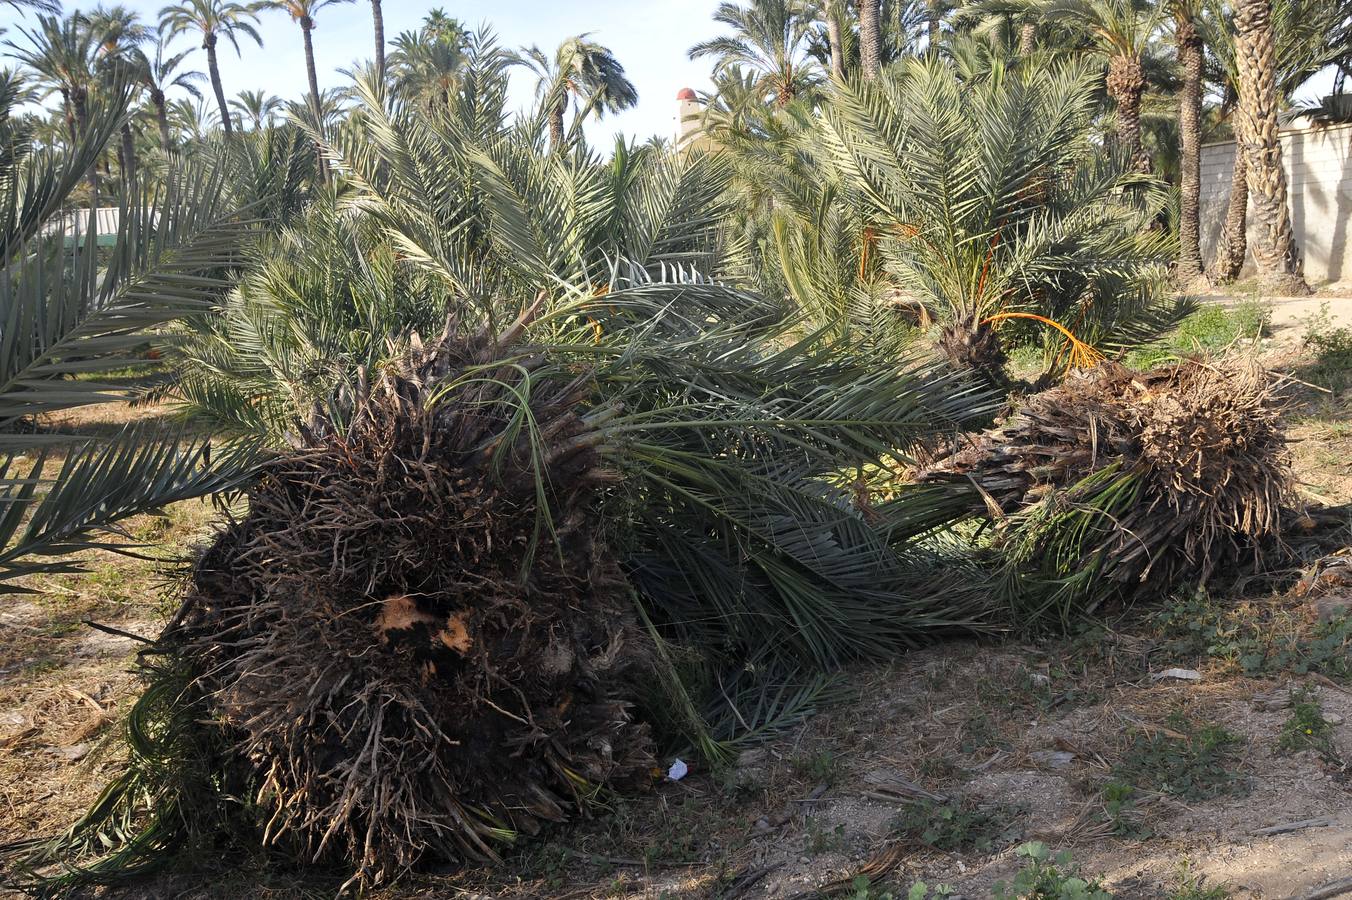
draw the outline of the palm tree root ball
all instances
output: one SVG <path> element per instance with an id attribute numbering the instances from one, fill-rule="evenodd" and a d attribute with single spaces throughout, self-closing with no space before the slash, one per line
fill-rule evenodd
<path id="1" fill-rule="evenodd" d="M 224 530 L 197 564 L 185 604 L 161 642 L 189 662 L 215 722 L 231 737 L 234 763 L 245 767 L 265 840 L 315 860 L 338 859 L 369 884 L 387 880 L 423 859 L 492 859 L 505 841 L 575 812 L 583 794 L 604 786 L 632 789 L 650 781 L 653 760 L 648 729 L 631 717 L 631 687 L 649 655 L 622 573 L 599 536 L 594 490 L 605 480 L 592 424 L 607 413 L 584 408 L 589 376 L 531 378 L 539 358 L 480 337 L 440 340 L 333 405 L 349 412 L 314 416 L 294 450 L 268 463 L 249 493 L 249 515 Z"/>
<path id="2" fill-rule="evenodd" d="M 1294 484 L 1281 419 L 1284 403 L 1275 378 L 1251 360 L 1239 357 L 1215 362 L 1186 359 L 1142 373 L 1109 361 L 1070 375 L 1062 385 L 1029 398 L 1020 410 L 920 477 L 920 481 L 965 483 L 977 487 L 974 509 L 994 520 L 992 548 L 1002 577 L 997 581 L 1024 620 L 1050 612 L 1090 612 L 1104 600 L 1172 590 L 1247 562 L 1259 564 L 1266 548 L 1279 544 L 1283 507 L 1292 501 Z"/>

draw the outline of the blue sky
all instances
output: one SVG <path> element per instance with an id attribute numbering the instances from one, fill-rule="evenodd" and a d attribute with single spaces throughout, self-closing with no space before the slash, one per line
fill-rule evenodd
<path id="1" fill-rule="evenodd" d="M 614 51 L 640 93 L 637 107 L 587 127 L 591 140 L 605 143 L 617 131 L 641 138 L 654 134 L 669 136 L 675 131 L 677 91 L 686 85 L 699 90 L 709 88 L 709 60 L 690 62 L 685 53 L 692 44 L 721 32 L 711 19 L 718 0 L 668 0 L 658 3 L 622 3 L 617 0 L 573 0 L 569 2 L 521 2 L 517 0 L 449 0 L 439 3 L 386 0 L 383 4 L 387 40 L 404 30 L 414 29 L 429 9 L 439 6 L 468 25 L 490 24 L 505 47 L 536 44 L 551 51 L 564 37 L 587 31 Z M 220 61 L 223 83 L 228 96 L 242 89 L 262 89 L 289 99 L 299 99 L 307 89 L 299 27 L 283 12 L 260 13 L 263 49 L 242 41 L 240 58 L 223 46 Z M 320 87 L 338 86 L 347 80 L 337 70 L 373 56 L 371 9 L 368 0 L 330 7 L 319 13 L 314 39 Z M 166 0 L 122 0 L 123 4 L 153 23 Z M 512 88 L 520 106 L 529 103 L 534 80 L 528 71 L 515 74 Z M 0 26 L 9 29 L 6 39 L 23 40 L 11 27 L 22 18 L 6 5 L 0 7 Z M 67 9 L 91 9 L 97 2 L 65 3 Z M 205 71 L 205 55 L 200 49 L 191 60 Z M 182 48 L 189 45 L 187 38 L 180 38 Z"/>

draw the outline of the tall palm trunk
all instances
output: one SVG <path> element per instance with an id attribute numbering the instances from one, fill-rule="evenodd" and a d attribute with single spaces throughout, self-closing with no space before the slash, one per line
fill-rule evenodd
<path id="1" fill-rule="evenodd" d="M 312 36 L 314 25 L 313 18 L 303 15 L 299 20 L 302 29 L 304 50 L 312 109 L 315 117 L 315 126 L 318 130 L 323 125 L 321 99 L 317 79 Z M 328 183 L 328 169 L 321 145 L 316 141 L 317 165 L 321 180 Z"/>
<path id="2" fill-rule="evenodd" d="M 71 144 L 73 149 L 78 140 L 76 124 L 70 92 L 67 88 L 62 87 L 60 91 L 62 98 L 62 103 L 63 111 Z"/>
<path id="3" fill-rule="evenodd" d="M 303 43 L 308 82 L 313 108 L 318 115 L 320 108 L 320 97 L 314 53 L 312 35 L 314 24 L 313 19 L 307 16 L 302 16 L 299 21 L 303 34 Z"/>
<path id="4" fill-rule="evenodd" d="M 1150 160 L 1143 147 L 1140 117 L 1141 104 L 1145 86 L 1145 79 L 1140 58 L 1136 56 L 1116 55 L 1110 58 L 1107 81 L 1107 91 L 1116 103 L 1116 132 L 1119 143 L 1130 153 L 1134 169 L 1145 174 L 1150 171 Z"/>
<path id="5" fill-rule="evenodd" d="M 860 0 L 859 5 L 861 65 L 865 79 L 876 79 L 881 67 L 880 0 Z"/>
<path id="6" fill-rule="evenodd" d="M 220 110 L 224 132 L 227 138 L 233 136 L 233 127 L 218 67 L 216 50 L 217 36 L 213 33 L 208 33 L 204 38 L 203 46 L 207 53 L 208 69 L 210 79 Z"/>
<path id="7" fill-rule="evenodd" d="M 567 104 L 566 94 L 555 105 L 549 112 L 550 145 L 552 150 L 559 150 L 562 146 L 564 139 L 564 116 Z"/>
<path id="8" fill-rule="evenodd" d="M 1238 0 L 1235 12 L 1235 50 L 1239 87 L 1239 102 L 1236 116 L 1240 123 L 1241 147 L 1246 157 L 1248 189 L 1253 202 L 1256 230 L 1253 251 L 1261 282 L 1267 291 L 1280 295 L 1304 295 L 1310 293 L 1303 271 L 1291 224 L 1288 202 L 1288 188 L 1278 133 L 1274 40 L 1271 19 L 1271 0 Z"/>
<path id="9" fill-rule="evenodd" d="M 167 156 L 171 151 L 171 135 L 168 121 L 165 94 L 156 88 L 150 95 L 156 112 L 156 119 L 159 131 L 161 148 Z"/>
<path id="10" fill-rule="evenodd" d="M 383 81 L 385 73 L 385 43 L 382 4 L 381 0 L 371 0 L 375 46 L 375 61 L 376 69 Z"/>
<path id="11" fill-rule="evenodd" d="M 1180 94 L 1179 120 L 1181 153 L 1179 243 L 1177 274 L 1180 283 L 1187 284 L 1204 273 L 1200 245 L 1201 111 L 1202 107 L 1203 42 L 1187 4 L 1180 3 L 1175 6 L 1175 30 L 1182 83 Z"/>
<path id="12" fill-rule="evenodd" d="M 120 163 L 124 183 L 129 181 L 135 177 L 138 164 L 135 148 L 134 139 L 129 123 L 124 122 L 121 127 L 121 144 Z"/>
<path id="13" fill-rule="evenodd" d="M 1037 23 L 1030 20 L 1021 23 L 1019 35 L 1019 51 L 1021 55 L 1026 56 L 1031 55 L 1036 48 L 1037 28 Z"/>
<path id="14" fill-rule="evenodd" d="M 1223 225 L 1213 270 L 1213 280 L 1219 283 L 1230 283 L 1239 278 L 1248 252 L 1246 226 L 1248 203 L 1247 167 L 1241 139 L 1236 129 L 1235 136 L 1235 153 L 1232 171 L 1231 187 L 1226 217 Z"/>
<path id="15" fill-rule="evenodd" d="M 830 61 L 832 77 L 838 80 L 844 80 L 844 54 L 839 15 L 839 0 L 826 0 L 825 7 L 825 15 L 830 53 Z"/>
<path id="16" fill-rule="evenodd" d="M 78 134 L 82 137 L 89 133 L 89 128 L 87 104 L 87 93 L 82 87 L 71 90 L 71 97 Z M 88 169 L 87 180 L 91 190 L 91 208 L 97 208 L 101 191 L 101 183 L 96 163 Z"/>

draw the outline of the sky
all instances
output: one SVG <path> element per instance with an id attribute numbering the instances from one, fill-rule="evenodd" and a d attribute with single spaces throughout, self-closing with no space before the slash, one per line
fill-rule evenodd
<path id="1" fill-rule="evenodd" d="M 612 0 L 571 0 L 567 2 L 524 2 L 520 0 L 444 0 L 440 3 L 384 0 L 383 8 L 387 41 L 402 31 L 415 29 L 429 9 L 439 7 L 471 27 L 489 23 L 504 47 L 515 48 L 536 44 L 550 52 L 565 38 L 585 31 L 613 51 L 640 94 L 637 107 L 586 126 L 590 140 L 605 145 L 617 131 L 642 140 L 652 135 L 673 136 L 676 126 L 676 93 L 683 87 L 710 89 L 710 60 L 689 61 L 687 48 L 722 31 L 711 19 L 718 0 L 665 0 L 645 4 Z M 219 49 L 221 74 L 227 97 L 245 89 L 264 90 L 287 99 L 301 99 L 307 89 L 300 28 L 283 12 L 259 13 L 262 50 L 244 37 L 239 58 L 226 43 Z M 367 0 L 329 7 L 317 14 L 314 40 L 320 88 L 344 85 L 348 81 L 338 70 L 374 57 L 371 8 Z M 530 104 L 535 80 L 528 70 L 513 74 L 513 98 L 520 108 Z M 149 23 L 154 23 L 166 0 L 120 0 Z M 23 41 L 13 26 L 26 24 L 22 15 L 0 4 L 0 27 L 7 29 L 6 40 Z M 205 53 L 199 49 L 189 61 L 205 72 Z M 67 3 L 66 9 L 92 9 L 97 2 Z M 188 36 L 179 37 L 178 49 L 192 45 Z"/>

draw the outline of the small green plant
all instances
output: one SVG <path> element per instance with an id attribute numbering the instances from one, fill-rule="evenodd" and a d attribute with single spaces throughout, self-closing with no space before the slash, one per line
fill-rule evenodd
<path id="1" fill-rule="evenodd" d="M 922 801 L 908 807 L 891 821 L 891 829 L 894 834 L 907 837 L 940 850 L 950 851 L 964 849 L 986 852 L 1011 844 L 1023 834 L 1018 810 L 1003 806 L 980 807 L 968 801 L 938 804 L 930 801 Z"/>
<path id="2" fill-rule="evenodd" d="M 998 881 L 991 892 L 995 900 L 1111 900 L 1112 894 L 1105 890 L 1099 880 L 1086 878 L 1074 864 L 1069 851 L 1062 851 L 1053 855 L 1047 845 L 1040 842 L 1030 842 L 1018 848 L 1015 854 L 1029 861 L 1010 882 Z"/>
<path id="3" fill-rule="evenodd" d="M 1169 900 L 1226 900 L 1230 892 L 1222 885 L 1216 885 L 1206 886 L 1205 877 L 1192 872 L 1190 861 L 1185 858 L 1180 863 L 1177 876 L 1178 886 L 1169 896 Z"/>
<path id="4" fill-rule="evenodd" d="M 931 888 L 926 882 L 917 882 L 911 886 L 906 895 L 907 900 L 942 900 L 953 895 L 957 891 L 950 885 L 942 883 Z"/>
<path id="5" fill-rule="evenodd" d="M 1291 713 L 1282 727 L 1278 743 L 1278 749 L 1289 754 L 1305 750 L 1313 750 L 1326 757 L 1332 757 L 1335 752 L 1332 738 L 1333 727 L 1323 716 L 1321 707 L 1314 692 L 1306 686 L 1291 693 Z"/>
<path id="6" fill-rule="evenodd" d="M 806 821 L 807 835 L 806 850 L 809 855 L 816 855 L 841 849 L 845 841 L 845 827 L 842 823 L 831 827 L 825 826 L 814 817 L 808 817 Z"/>
<path id="7" fill-rule="evenodd" d="M 1112 827 L 1114 833 L 1121 837 L 1144 838 L 1151 836 L 1150 830 L 1143 820 L 1136 806 L 1136 788 L 1132 785 L 1116 779 L 1107 783 L 1102 790 L 1104 805 L 1104 813 Z"/>
<path id="8" fill-rule="evenodd" d="M 1242 742 L 1240 738 L 1216 724 L 1196 725 L 1179 709 L 1167 718 L 1167 731 L 1153 729 L 1136 733 L 1124 760 L 1116 767 L 1115 777 L 1128 784 L 1153 789 L 1185 800 L 1203 800 L 1226 794 L 1242 794 L 1248 791 L 1248 780 L 1236 771 L 1237 751 Z"/>
<path id="9" fill-rule="evenodd" d="M 1333 327 L 1328 302 L 1322 302 L 1317 313 L 1304 320 L 1303 344 L 1315 357 L 1313 364 L 1302 374 L 1308 380 L 1325 387 L 1340 390 L 1347 386 L 1352 375 L 1352 330 L 1347 327 Z"/>
<path id="10" fill-rule="evenodd" d="M 839 775 L 840 763 L 837 757 L 830 750 L 823 750 L 808 756 L 800 756 L 792 759 L 791 765 L 795 773 L 802 778 L 831 785 L 836 781 Z"/>

